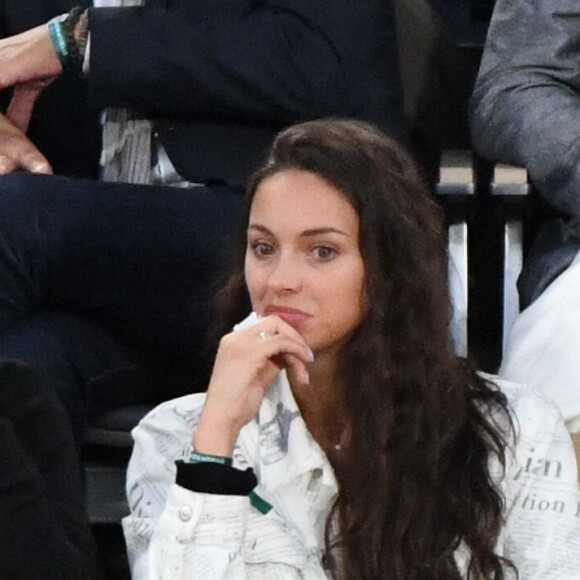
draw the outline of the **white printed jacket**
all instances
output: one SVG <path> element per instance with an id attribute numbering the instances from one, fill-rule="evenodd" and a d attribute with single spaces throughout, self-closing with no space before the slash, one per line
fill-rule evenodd
<path id="1" fill-rule="evenodd" d="M 284 372 L 281 372 L 263 402 L 257 418 L 242 429 L 235 449 L 234 466 L 243 469 L 249 466 L 254 469 L 258 480 L 257 495 L 274 507 L 267 513 L 257 508 L 254 500 L 246 496 L 231 496 L 196 493 L 175 484 L 175 460 L 187 458 L 191 450 L 190 442 L 204 403 L 204 394 L 191 395 L 164 403 L 148 414 L 134 431 L 135 446 L 128 470 L 127 491 L 131 513 L 123 523 L 134 580 L 321 580 L 327 578 L 324 566 L 324 531 L 326 519 L 337 491 L 334 473 L 324 453 L 308 432 L 293 397 Z M 506 523 L 498 544 L 498 552 L 511 559 L 519 569 L 520 580 L 577 580 L 580 576 L 580 509 L 575 460 L 570 438 L 555 407 L 530 390 L 504 380 L 494 379 L 506 394 L 516 419 L 519 436 L 514 452 L 509 454 L 505 477 L 499 466 L 492 462 L 491 469 L 505 498 Z M 465 568 L 469 556 L 459 549 L 456 557 L 461 569 Z"/>

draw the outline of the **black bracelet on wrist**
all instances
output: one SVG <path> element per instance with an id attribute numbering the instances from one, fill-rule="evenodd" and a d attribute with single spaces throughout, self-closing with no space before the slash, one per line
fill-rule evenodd
<path id="1" fill-rule="evenodd" d="M 70 11 L 62 24 L 63 31 L 66 41 L 68 52 L 68 64 L 79 71 L 82 70 L 83 63 L 86 46 L 88 31 L 88 19 L 87 12 L 84 8 L 77 6 Z M 81 26 L 80 33 L 75 37 L 75 30 L 78 24 Z"/>

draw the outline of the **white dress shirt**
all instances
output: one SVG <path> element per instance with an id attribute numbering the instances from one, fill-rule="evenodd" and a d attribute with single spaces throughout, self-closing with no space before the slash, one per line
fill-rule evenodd
<path id="1" fill-rule="evenodd" d="M 568 430 L 574 434 L 580 431 L 580 255 L 579 253 L 572 264 L 550 284 L 538 298 L 518 316 L 510 334 L 508 345 L 499 374 L 510 380 L 522 382 L 533 387 L 547 395 L 560 409 L 566 421 Z"/>

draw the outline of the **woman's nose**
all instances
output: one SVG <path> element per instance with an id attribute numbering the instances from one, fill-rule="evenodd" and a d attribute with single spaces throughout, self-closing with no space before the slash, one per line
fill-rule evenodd
<path id="1" fill-rule="evenodd" d="M 280 255 L 279 259 L 274 263 L 268 279 L 268 284 L 272 290 L 279 292 L 284 291 L 295 291 L 301 286 L 301 268 L 299 260 L 294 256 L 284 255 Z"/>

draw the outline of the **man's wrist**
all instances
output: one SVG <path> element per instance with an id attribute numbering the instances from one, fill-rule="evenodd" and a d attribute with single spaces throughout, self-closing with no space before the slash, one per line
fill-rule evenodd
<path id="1" fill-rule="evenodd" d="M 88 35 L 88 11 L 79 6 L 75 6 L 68 14 L 62 23 L 62 25 L 66 39 L 70 65 L 78 71 L 82 70 Z"/>
<path id="2" fill-rule="evenodd" d="M 53 47 L 63 69 L 68 65 L 70 56 L 66 39 L 66 36 L 63 25 L 63 17 L 57 17 L 48 22 L 48 29 Z"/>
<path id="3" fill-rule="evenodd" d="M 89 31 L 89 10 L 84 10 L 81 14 L 78 21 L 75 26 L 73 32 L 73 36 L 77 44 L 80 58 L 80 65 L 81 67 L 85 57 L 87 46 Z"/>
<path id="4" fill-rule="evenodd" d="M 51 40 L 56 53 L 63 68 L 73 68 L 80 72 L 83 66 L 86 50 L 89 30 L 88 11 L 78 6 L 71 10 L 68 14 L 64 14 L 50 20 L 48 24 Z"/>

